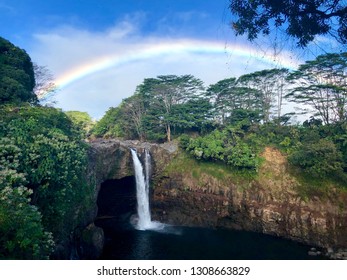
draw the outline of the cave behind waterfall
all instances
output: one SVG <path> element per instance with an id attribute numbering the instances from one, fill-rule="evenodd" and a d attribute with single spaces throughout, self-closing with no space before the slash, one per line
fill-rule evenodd
<path id="1" fill-rule="evenodd" d="M 134 176 L 130 176 L 119 179 L 107 180 L 101 184 L 100 190 L 98 196 L 97 202 L 98 208 L 98 212 L 95 224 L 101 227 L 106 231 L 112 230 L 116 228 L 125 227 L 130 226 L 130 221 L 132 216 L 136 215 L 136 182 Z"/>

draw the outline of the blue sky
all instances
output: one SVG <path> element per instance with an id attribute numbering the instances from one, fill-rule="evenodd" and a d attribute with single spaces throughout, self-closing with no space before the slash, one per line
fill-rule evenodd
<path id="1" fill-rule="evenodd" d="M 0 0 L 0 35 L 28 52 L 34 62 L 49 69 L 61 86 L 53 98 L 56 102 L 56 106 L 66 110 L 87 111 L 93 118 L 100 118 L 108 108 L 117 106 L 125 98 L 133 94 L 136 88 L 145 78 L 168 74 L 191 74 L 202 80 L 206 86 L 228 77 L 237 77 L 243 74 L 280 65 L 297 65 L 303 58 L 293 54 L 291 45 L 279 46 L 280 55 L 271 57 L 276 52 L 266 40 L 251 44 L 241 37 L 235 38 L 229 26 L 231 18 L 228 8 L 228 0 L 58 0 Z"/>
<path id="2" fill-rule="evenodd" d="M 0 8 L 1 14 L 0 23 L 2 27 L 1 32 L 3 36 L 11 40 L 21 42 L 25 44 L 29 36 L 36 32 L 46 32 L 61 25 L 70 25 L 80 29 L 85 29 L 96 32 L 106 29 L 128 16 L 137 18 L 142 17 L 142 31 L 148 34 L 168 31 L 170 26 L 180 29 L 185 32 L 205 37 L 214 33 L 216 26 L 225 24 L 224 18 L 227 13 L 227 0 L 210 1 L 188 0 L 71 0 L 0 0 Z M 165 25 L 166 30 L 163 30 L 161 24 Z M 175 35 L 173 31 L 171 35 Z"/>

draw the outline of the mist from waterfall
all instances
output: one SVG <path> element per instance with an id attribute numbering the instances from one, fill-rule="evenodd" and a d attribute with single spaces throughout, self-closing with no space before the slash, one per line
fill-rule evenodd
<path id="1" fill-rule="evenodd" d="M 164 225 L 158 222 L 152 222 L 151 219 L 150 209 L 149 202 L 149 188 L 151 164 L 151 160 L 150 155 L 148 150 L 145 150 L 145 164 L 144 169 L 141 162 L 137 154 L 136 150 L 132 149 L 131 148 L 131 152 L 133 161 L 136 183 L 136 187 L 137 209 L 138 219 L 135 227 L 139 230 L 156 229 L 161 229 Z"/>

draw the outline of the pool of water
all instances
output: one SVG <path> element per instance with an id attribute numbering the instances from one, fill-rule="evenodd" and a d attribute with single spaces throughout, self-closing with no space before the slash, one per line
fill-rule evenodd
<path id="1" fill-rule="evenodd" d="M 135 229 L 129 225 L 125 227 L 119 226 L 115 226 L 112 222 L 112 218 L 98 223 L 98 226 L 104 227 L 105 237 L 105 245 L 103 254 L 100 259 L 146 260 L 235 260 L 291 260 L 320 259 L 324 257 L 313 257 L 308 255 L 309 246 L 292 241 L 284 239 L 257 233 L 224 229 L 216 229 L 189 227 L 173 226 L 166 226 L 160 229 L 143 231 Z"/>

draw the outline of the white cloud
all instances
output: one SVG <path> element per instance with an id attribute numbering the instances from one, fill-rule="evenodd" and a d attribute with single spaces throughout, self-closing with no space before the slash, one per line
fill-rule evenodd
<path id="1" fill-rule="evenodd" d="M 63 76 L 68 72 L 92 61 L 96 61 L 101 57 L 109 57 L 117 55 L 121 57 L 131 54 L 136 58 L 131 60 L 126 60 L 113 66 L 75 80 L 59 91 L 54 98 L 57 102 L 57 106 L 65 110 L 73 110 L 86 111 L 96 118 L 100 118 L 109 107 L 119 105 L 122 99 L 132 95 L 135 89 L 145 78 L 159 75 L 172 74 L 180 75 L 185 74 L 191 74 L 200 79 L 207 85 L 228 77 L 235 76 L 270 67 L 266 63 L 252 57 L 246 58 L 233 51 L 231 46 L 227 47 L 226 52 L 186 52 L 182 51 L 169 53 L 151 53 L 147 56 L 136 57 L 136 54 L 142 52 L 144 48 L 154 48 L 163 44 L 167 44 L 175 41 L 159 36 L 147 37 L 140 33 L 138 26 L 125 19 L 114 26 L 102 32 L 93 32 L 79 29 L 69 26 L 64 26 L 43 34 L 36 34 L 34 47 L 29 51 L 32 58 L 37 64 L 47 66 L 57 79 Z M 227 52 L 230 47 L 232 52 Z"/>

